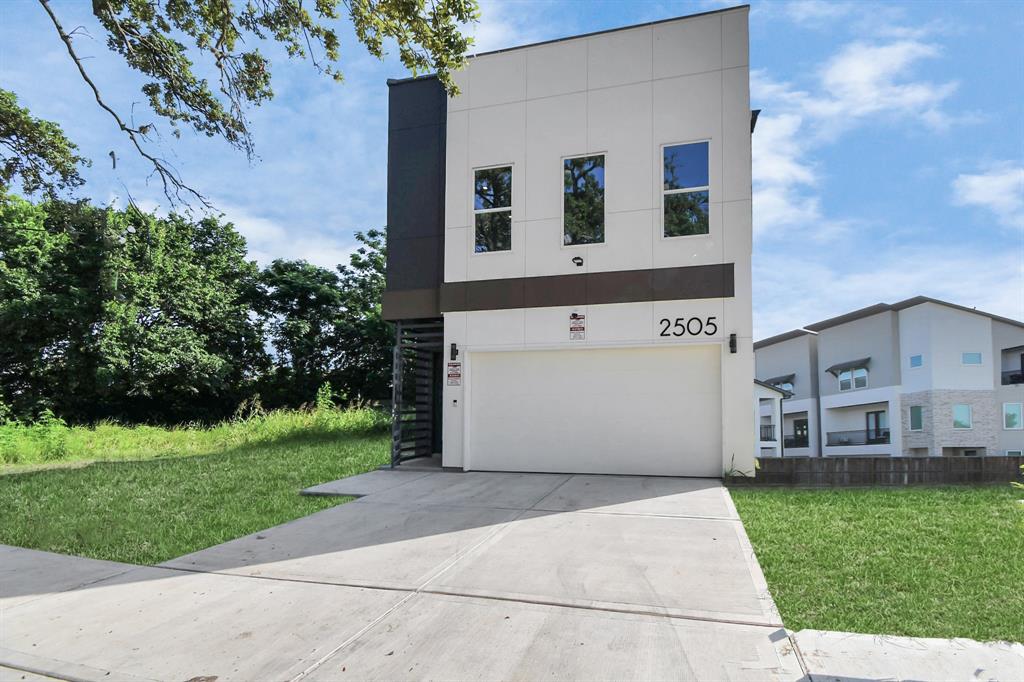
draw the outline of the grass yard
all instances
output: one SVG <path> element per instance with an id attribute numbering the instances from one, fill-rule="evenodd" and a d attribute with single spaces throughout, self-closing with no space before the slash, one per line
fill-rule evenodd
<path id="1" fill-rule="evenodd" d="M 387 461 L 389 455 L 388 416 L 369 410 L 312 412 L 276 412 L 242 421 L 229 422 L 209 429 L 101 426 L 95 429 L 50 425 L 48 434 L 32 433 L 33 427 L 0 427 L 0 455 L 7 464 L 0 478 L 0 543 L 137 564 L 154 564 L 333 506 L 350 498 L 301 497 L 297 492 L 308 486 L 372 470 Z"/>
<path id="2" fill-rule="evenodd" d="M 1024 493 L 1007 485 L 988 487 L 805 490 L 733 488 L 731 492 L 785 623 L 792 631 L 805 628 L 926 637 L 957 637 L 1024 642 L 1024 506 L 1018 501 Z"/>

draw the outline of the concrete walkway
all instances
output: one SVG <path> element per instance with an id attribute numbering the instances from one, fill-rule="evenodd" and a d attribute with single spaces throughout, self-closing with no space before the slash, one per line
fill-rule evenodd
<path id="1" fill-rule="evenodd" d="M 0 679 L 192 680 L 485 679 L 607 679 L 786 680 L 864 677 L 829 654 L 835 643 L 819 637 L 809 644 L 803 668 L 793 640 L 783 628 L 728 492 L 717 481 L 634 477 L 379 471 L 312 488 L 310 494 L 361 495 L 359 500 L 153 567 L 137 567 L 0 546 Z M 1021 652 L 1009 648 L 998 671 L 1007 669 Z"/>

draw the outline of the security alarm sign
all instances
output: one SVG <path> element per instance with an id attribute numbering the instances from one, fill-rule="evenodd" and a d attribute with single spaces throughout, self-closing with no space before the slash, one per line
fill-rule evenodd
<path id="1" fill-rule="evenodd" d="M 574 312 L 569 315 L 569 337 L 570 341 L 581 341 L 586 339 L 586 315 Z"/>
<path id="2" fill-rule="evenodd" d="M 461 386 L 462 376 L 462 362 L 449 362 L 447 365 L 447 386 Z"/>

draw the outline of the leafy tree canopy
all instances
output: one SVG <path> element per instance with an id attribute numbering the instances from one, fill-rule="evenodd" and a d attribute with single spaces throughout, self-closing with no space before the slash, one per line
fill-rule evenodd
<path id="1" fill-rule="evenodd" d="M 314 0 L 309 7 L 300 0 L 251 0 L 241 3 L 222 0 L 92 0 L 93 13 L 106 32 L 107 46 L 148 79 L 141 91 L 150 107 L 178 136 L 183 128 L 223 139 L 251 157 L 254 144 L 245 111 L 273 97 L 271 64 L 258 47 L 269 40 L 282 44 L 290 57 L 308 59 L 318 71 L 340 83 L 341 46 L 337 26 L 343 12 L 351 19 L 358 40 L 377 58 L 384 57 L 386 42 L 393 41 L 403 64 L 415 74 L 433 69 L 451 93 L 457 92 L 451 73 L 462 65 L 472 39 L 462 34 L 459 27 L 478 18 L 477 0 L 328 0 Z M 7 92 L 0 100 L 0 149 L 7 148 L 0 160 L 0 190 L 8 189 L 15 178 L 20 178 L 26 193 L 41 190 L 51 193 L 81 184 L 75 169 L 85 162 L 55 124 L 32 119 Z M 139 153 L 151 163 L 172 205 L 192 198 L 209 207 L 202 194 L 185 183 L 177 173 L 150 148 L 156 122 L 133 125 L 106 102 L 75 48 L 75 30 L 66 31 L 49 0 L 38 0 L 99 106 L 108 112 Z M 199 74 L 214 73 L 213 83 Z"/>

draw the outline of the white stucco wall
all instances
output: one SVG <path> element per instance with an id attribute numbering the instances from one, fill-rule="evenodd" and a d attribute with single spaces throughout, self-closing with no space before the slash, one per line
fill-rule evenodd
<path id="1" fill-rule="evenodd" d="M 464 467 L 465 388 L 471 381 L 473 352 L 500 350 L 718 344 L 721 361 L 721 453 L 723 468 L 753 469 L 754 417 L 751 406 L 754 364 L 752 347 L 750 121 L 746 7 L 729 11 L 475 57 L 456 78 L 463 92 L 449 101 L 446 159 L 445 282 L 453 282 L 728 263 L 734 263 L 735 296 L 731 298 L 445 313 L 445 348 L 456 342 L 466 363 L 462 385 L 444 387 L 444 466 Z M 705 140 L 709 142 L 710 222 L 708 235 L 666 239 L 661 236 L 662 145 Z M 562 243 L 563 157 L 605 154 L 605 243 L 566 247 Z M 513 166 L 512 250 L 478 255 L 473 252 L 472 170 L 502 164 Z M 716 316 L 717 333 L 696 338 L 659 336 L 661 318 Z M 569 341 L 568 317 L 574 311 L 586 316 L 586 340 Z M 729 353 L 728 334 L 737 334 L 738 353 Z M 584 259 L 582 268 L 571 262 L 576 255 Z"/>

